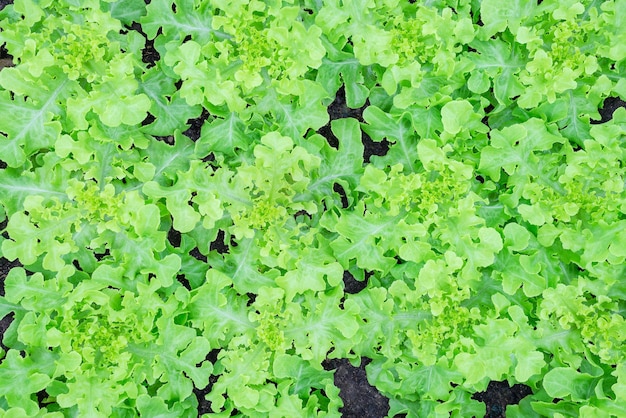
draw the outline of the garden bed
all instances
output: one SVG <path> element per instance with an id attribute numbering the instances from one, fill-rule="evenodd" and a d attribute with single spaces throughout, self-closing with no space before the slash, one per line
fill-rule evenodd
<path id="1" fill-rule="evenodd" d="M 626 289 L 620 279 L 626 271 L 623 232 L 626 225 L 626 82 L 625 32 L 619 20 L 625 1 L 527 2 L 506 6 L 494 0 L 464 4 L 456 2 L 248 2 L 240 5 L 219 1 L 61 1 L 42 8 L 28 1 L 0 2 L 0 188 L 0 412 L 17 416 L 288 416 L 401 417 L 448 416 L 524 417 L 560 414 L 575 416 L 618 416 L 626 414 L 625 323 Z"/>

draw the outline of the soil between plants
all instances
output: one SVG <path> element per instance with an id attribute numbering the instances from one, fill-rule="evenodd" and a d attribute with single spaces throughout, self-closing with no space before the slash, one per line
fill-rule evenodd
<path id="1" fill-rule="evenodd" d="M 326 360 L 323 365 L 328 370 L 335 370 L 334 383 L 340 390 L 340 396 L 343 401 L 342 416 L 346 418 L 381 418 L 387 416 L 389 409 L 389 400 L 367 381 L 365 368 L 370 360 L 363 358 L 359 367 L 352 366 L 347 359 Z M 504 418 L 507 404 L 516 404 L 532 392 L 528 386 L 520 384 L 509 387 L 508 382 L 490 382 L 486 391 L 474 394 L 473 398 L 486 404 L 486 418 Z M 368 101 L 361 109 L 347 108 L 344 87 L 340 88 L 335 99 L 328 108 L 330 120 L 351 117 L 363 122 L 362 112 L 369 105 Z M 362 133 L 362 141 L 365 149 L 363 159 L 367 163 L 372 155 L 385 155 L 392 144 L 385 140 L 378 142 L 372 141 L 368 134 Z M 617 108 L 622 107 L 626 108 L 626 103 L 619 98 L 609 97 L 604 101 L 603 106 L 599 111 L 601 119 L 590 123 L 597 124 L 609 121 Z M 204 398 L 218 377 L 212 376 L 209 385 L 205 388 L 195 388 L 194 392 L 198 400 L 198 416 L 212 412 L 210 402 Z M 183 133 L 194 141 L 199 138 L 202 123 L 210 116 L 205 109 L 201 116 L 187 122 L 191 127 Z M 11 269 L 22 265 L 17 261 L 10 261 L 0 256 L 0 296 L 5 296 L 4 285 L 5 279 Z M 356 293 L 365 287 L 367 280 L 363 282 L 357 281 L 347 272 L 344 276 L 346 293 Z M 160 58 L 151 41 L 147 40 L 142 58 L 145 63 L 152 64 Z M 331 131 L 330 122 L 317 132 L 325 137 L 331 146 L 338 148 L 338 140 Z M 10 314 L 0 319 L 0 347 L 7 349 L 1 342 L 14 317 Z M 345 206 L 347 206 L 346 192 L 340 186 L 335 188 Z M 0 48 L 0 60 L 11 60 L 4 48 Z M 217 357 L 217 350 L 213 350 L 207 358 L 213 363 Z M 134 24 L 127 29 L 136 30 L 144 35 L 139 24 Z M 13 0 L 0 0 L 0 11 Z M 222 243 L 220 247 L 211 248 L 218 251 L 229 248 Z M 198 252 L 194 256 L 206 262 L 206 258 Z M 157 140 L 172 141 L 173 137 L 167 136 Z M 6 226 L 6 221 L 0 224 L 0 233 Z M 2 162 L 0 157 L 0 170 L 7 166 Z M 181 282 L 186 279 L 180 278 Z"/>

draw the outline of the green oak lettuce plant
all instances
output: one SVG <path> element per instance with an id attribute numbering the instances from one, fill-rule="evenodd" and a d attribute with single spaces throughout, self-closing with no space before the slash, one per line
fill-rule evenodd
<path id="1" fill-rule="evenodd" d="M 389 416 L 434 417 L 485 415 L 485 406 L 472 398 L 493 380 L 527 384 L 533 394 L 507 409 L 507 416 L 626 416 L 626 238 L 626 110 L 618 109 L 607 123 L 593 124 L 606 97 L 626 98 L 625 0 L 409 1 L 392 0 L 298 1 L 103 0 L 17 1 L 0 11 L 0 39 L 16 65 L 0 70 L 0 256 L 21 263 L 5 277 L 0 316 L 13 315 L 0 347 L 0 417 L 65 417 L 197 416 L 199 392 L 210 402 L 210 416 L 340 416 L 343 401 L 324 360 L 370 358 L 368 381 L 389 398 Z M 348 111 L 336 116 L 334 97 L 344 94 Z M 343 283 L 350 275 L 365 286 L 356 294 Z M 388 152 L 372 154 L 367 141 L 388 145 Z M 149 45 L 161 59 L 150 61 L 141 54 Z M 193 123 L 202 127 L 195 137 L 186 131 Z"/>

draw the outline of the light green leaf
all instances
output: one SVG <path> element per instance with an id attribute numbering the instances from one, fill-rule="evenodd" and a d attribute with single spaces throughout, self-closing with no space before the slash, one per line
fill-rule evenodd
<path id="1" fill-rule="evenodd" d="M 348 269 L 351 260 L 356 260 L 357 266 L 369 270 L 376 270 L 385 273 L 396 264 L 396 260 L 385 255 L 387 248 L 385 244 L 377 246 L 376 241 L 383 242 L 395 234 L 398 221 L 398 217 L 383 217 L 368 213 L 364 216 L 354 212 L 344 213 L 336 222 L 329 215 L 322 219 L 321 224 L 340 235 L 330 243 L 338 262 L 342 265 L 344 269 Z"/>
<path id="2" fill-rule="evenodd" d="M 505 225 L 503 232 L 505 237 L 504 245 L 511 251 L 522 251 L 527 248 L 530 241 L 530 233 L 527 229 L 520 225 L 514 222 L 512 222 Z"/>
<path id="3" fill-rule="evenodd" d="M 297 356 L 287 354 L 277 353 L 272 364 L 272 369 L 275 376 L 284 379 L 289 379 L 292 383 L 289 387 L 289 392 L 301 396 L 308 396 L 312 388 L 323 388 L 325 384 L 333 381 L 333 373 L 304 360 Z"/>
<path id="4" fill-rule="evenodd" d="M 207 155 L 212 152 L 218 152 L 228 156 L 234 156 L 239 152 L 249 149 L 258 139 L 258 135 L 247 130 L 245 125 L 237 115 L 236 113 L 231 113 L 225 119 L 217 118 L 211 122 L 204 124 L 201 132 L 201 136 L 195 146 L 195 153 L 198 155 Z"/>
<path id="5" fill-rule="evenodd" d="M 503 290 L 507 293 L 511 295 L 516 293 L 520 286 L 523 286 L 524 293 L 529 297 L 539 296 L 546 287 L 546 279 L 539 274 L 534 268 L 532 273 L 527 271 L 521 265 L 520 255 L 511 253 L 506 250 L 497 255 L 495 264 L 498 274 L 502 279 Z"/>
<path id="6" fill-rule="evenodd" d="M 584 402 L 591 398 L 593 395 L 596 384 L 598 384 L 598 379 L 588 374 L 579 372 L 571 368 L 557 367 L 547 372 L 544 377 L 543 381 L 543 385 L 547 393 L 554 398 L 569 398 L 576 402 Z"/>
<path id="7" fill-rule="evenodd" d="M 8 169 L 0 170 L 0 189 L 2 196 L 0 203 L 5 207 L 6 213 L 9 216 L 23 209 L 23 203 L 28 196 L 36 195 L 44 197 L 47 199 L 54 198 L 58 199 L 63 202 L 68 199 L 66 193 L 68 173 L 61 170 L 57 167 L 41 167 L 31 171 L 27 171 Z"/>
<path id="8" fill-rule="evenodd" d="M 329 94 L 336 94 L 342 84 L 345 86 L 346 104 L 349 108 L 356 109 L 364 105 L 369 94 L 369 90 L 364 84 L 367 73 L 366 67 L 362 66 L 353 54 L 347 53 L 338 49 L 334 44 L 326 43 L 327 56 L 323 58 L 322 63 L 318 71 L 316 80 L 323 86 Z"/>
<path id="9" fill-rule="evenodd" d="M 527 382 L 532 376 L 540 374 L 545 364 L 544 358 L 544 354 L 538 351 L 533 350 L 528 352 L 522 352 L 518 351 L 515 356 L 517 361 L 514 371 L 515 377 L 519 382 Z"/>
<path id="10" fill-rule="evenodd" d="M 443 126 L 445 131 L 453 135 L 459 133 L 462 129 L 467 128 L 470 122 L 477 117 L 481 118 L 474 114 L 473 107 L 467 100 L 455 100 L 447 103 L 442 107 L 441 112 Z"/>
<path id="11" fill-rule="evenodd" d="M 305 294 L 304 300 L 299 304 L 309 312 L 304 316 L 293 319 L 284 331 L 285 337 L 293 340 L 296 351 L 303 359 L 312 361 L 317 363 L 323 361 L 331 347 L 335 348 L 333 356 L 347 356 L 354 343 L 353 338 L 358 338 L 359 322 L 356 315 L 357 307 L 352 304 L 346 305 L 343 309 L 339 306 L 343 291 L 337 287 L 325 293 L 325 298 L 319 298 L 311 293 Z"/>
<path id="12" fill-rule="evenodd" d="M 137 410 L 142 416 L 158 418 L 178 418 L 184 415 L 185 412 L 181 403 L 177 403 L 170 409 L 162 397 L 151 397 L 145 394 L 141 394 L 136 400 Z"/>
<path id="13" fill-rule="evenodd" d="M 161 70 L 160 66 L 156 66 L 145 72 L 139 87 L 139 92 L 145 94 L 151 101 L 149 112 L 155 117 L 155 121 L 148 125 L 142 128 L 143 131 L 152 135 L 163 136 L 171 135 L 176 131 L 185 131 L 188 126 L 187 120 L 200 116 L 202 110 L 200 106 L 189 106 L 185 100 L 181 98 L 175 86 L 175 80 L 167 76 L 165 72 Z"/>
<path id="14" fill-rule="evenodd" d="M 7 401 L 9 406 L 19 407 L 23 408 L 31 416 L 37 413 L 39 409 L 36 402 L 31 399 L 31 396 L 46 388 L 51 381 L 51 377 L 41 371 L 41 367 L 32 356 L 22 357 L 17 350 L 9 350 L 6 356 L 0 364 L 0 392 Z"/>
<path id="15" fill-rule="evenodd" d="M 480 158 L 479 169 L 496 181 L 500 179 L 502 169 L 509 175 L 518 174 L 519 176 L 528 175 L 539 178 L 544 184 L 554 187 L 561 193 L 562 187 L 549 177 L 544 168 L 546 157 L 541 152 L 550 150 L 557 143 L 564 143 L 564 138 L 548 131 L 542 120 L 534 118 L 523 123 L 514 125 L 500 130 L 492 130 L 491 135 L 491 144 L 483 149 Z"/>
<path id="16" fill-rule="evenodd" d="M 323 291 L 329 286 L 334 287 L 338 286 L 342 279 L 344 270 L 341 265 L 323 251 L 310 249 L 306 249 L 301 252 L 301 257 L 296 263 L 296 268 L 287 272 L 285 275 L 276 279 L 276 283 L 286 291 L 285 296 L 286 302 L 291 302 L 296 294 L 300 294 L 310 291 L 318 292 Z"/>
<path id="17" fill-rule="evenodd" d="M 512 33 L 516 33 L 520 25 L 524 21 L 529 20 L 533 17 L 536 6 L 531 0 L 517 0 L 509 2 L 505 4 L 497 0 L 485 0 L 481 2 L 480 10 L 481 18 L 484 24 L 481 29 L 481 33 L 484 38 L 488 38 L 497 33 L 502 32 L 508 27 Z"/>
<path id="18" fill-rule="evenodd" d="M 207 280 L 205 284 L 196 290 L 189 305 L 189 311 L 190 319 L 195 326 L 200 327 L 204 330 L 204 336 L 209 340 L 211 347 L 217 347 L 237 335 L 241 335 L 249 330 L 253 330 L 254 326 L 248 318 L 246 303 L 243 299 L 238 297 L 236 292 L 231 287 L 231 278 L 211 268 L 206 275 Z"/>
<path id="19" fill-rule="evenodd" d="M 146 11 L 145 10 L 146 4 L 141 0 L 119 0 L 115 1 L 107 0 L 103 6 L 103 10 L 109 12 L 113 18 L 120 20 L 126 25 L 130 25 L 134 22 L 138 21 L 141 16 L 145 15 Z"/>
<path id="20" fill-rule="evenodd" d="M 221 32 L 213 30 L 211 22 L 212 8 L 207 5 L 201 7 L 196 7 L 193 1 L 185 0 L 179 0 L 175 2 L 176 6 L 176 14 L 172 10 L 172 5 L 166 2 L 158 1 L 153 2 L 146 7 L 147 15 L 141 19 L 142 27 L 150 39 L 154 39 L 157 35 L 158 31 L 162 30 L 163 35 L 169 39 L 179 40 L 181 43 L 185 36 L 191 35 L 193 40 L 202 44 L 207 44 L 212 41 L 214 36 L 222 38 L 226 35 Z"/>
<path id="21" fill-rule="evenodd" d="M 482 41 L 474 40 L 470 45 L 476 49 L 476 53 L 472 53 L 468 55 L 469 59 L 475 64 L 475 68 L 472 72 L 469 82 L 471 87 L 480 81 L 481 84 L 486 84 L 485 77 L 489 78 L 493 87 L 493 93 L 499 104 L 495 111 L 500 111 L 506 106 L 512 102 L 512 98 L 518 96 L 524 92 L 524 87 L 520 82 L 517 75 L 521 69 L 523 69 L 526 63 L 526 53 L 522 47 L 517 43 L 513 42 L 512 44 L 501 38 L 495 38 Z"/>
<path id="22" fill-rule="evenodd" d="M 9 91 L 0 91 L 0 114 L 12 116 L 0 118 L 0 146 L 0 157 L 11 167 L 19 167 L 25 162 L 27 157 L 40 149 L 46 149 L 52 147 L 61 132 L 61 125 L 54 115 L 60 114 L 62 110 L 58 102 L 67 92 L 67 80 L 58 80 L 50 79 L 48 86 L 41 89 L 47 92 L 47 97 L 37 103 L 33 102 L 33 98 L 25 99 L 12 99 Z M 3 85 L 8 83 L 5 76 L 0 81 Z M 0 74 L 4 74 L 7 70 L 3 70 Z"/>
<path id="23" fill-rule="evenodd" d="M 417 138 L 413 129 L 412 121 L 408 113 L 404 113 L 399 117 L 391 115 L 374 106 L 368 106 L 363 113 L 363 117 L 366 123 L 362 125 L 364 131 L 374 140 L 379 142 L 385 139 L 392 143 L 386 157 L 373 157 L 373 161 L 380 167 L 389 162 L 393 164 L 402 163 L 405 172 L 414 172 L 416 169 L 416 162 L 418 161 L 417 148 Z"/>
<path id="24" fill-rule="evenodd" d="M 356 188 L 363 170 L 363 157 L 364 147 L 361 141 L 361 133 L 358 121 L 351 118 L 333 120 L 330 127 L 339 140 L 338 150 L 330 147 L 324 138 L 316 135 L 308 139 L 309 142 L 302 144 L 311 154 L 320 156 L 321 164 L 317 172 L 312 178 L 305 193 L 294 198 L 295 201 L 305 201 L 315 199 L 337 206 L 341 206 L 339 199 L 331 200 L 334 193 L 333 187 L 336 182 L 343 187 L 350 205 L 354 199 L 352 191 Z"/>

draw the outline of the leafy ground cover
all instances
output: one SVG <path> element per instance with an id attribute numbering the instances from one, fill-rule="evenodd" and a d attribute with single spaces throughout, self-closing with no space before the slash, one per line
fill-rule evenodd
<path id="1" fill-rule="evenodd" d="M 626 53 L 626 1 L 401 1 L 397 0 L 295 1 L 84 1 L 18 0 L 0 10 L 2 56 L 0 76 L 0 334 L 0 417 L 256 416 L 377 416 L 440 417 L 626 416 L 626 265 L 625 261 Z"/>

